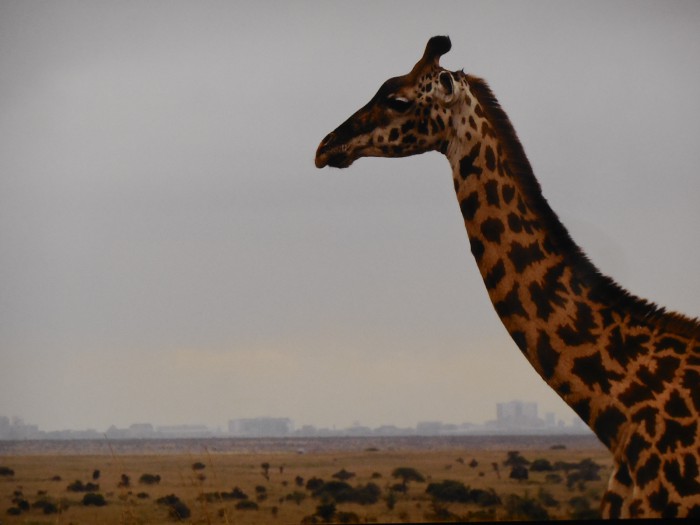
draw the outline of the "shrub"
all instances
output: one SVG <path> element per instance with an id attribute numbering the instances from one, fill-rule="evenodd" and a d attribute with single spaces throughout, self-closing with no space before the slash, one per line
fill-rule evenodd
<path id="1" fill-rule="evenodd" d="M 0 466 L 0 476 L 14 476 L 15 473 L 14 470 L 8 467 L 4 466 Z"/>
<path id="2" fill-rule="evenodd" d="M 535 459 L 530 466 L 530 470 L 535 472 L 552 471 L 553 467 L 550 462 L 546 459 Z"/>
<path id="3" fill-rule="evenodd" d="M 57 505 L 49 499 L 45 498 L 41 498 L 32 504 L 32 508 L 42 509 L 44 514 L 49 514 L 58 513 L 59 509 Z"/>
<path id="4" fill-rule="evenodd" d="M 423 475 L 415 469 L 410 467 L 397 467 L 392 472 L 392 477 L 402 479 L 403 483 L 406 484 L 410 481 L 421 482 L 425 482 L 425 479 Z"/>
<path id="5" fill-rule="evenodd" d="M 312 492 L 314 492 L 318 490 L 322 485 L 323 487 L 324 482 L 321 478 L 313 477 L 307 481 L 306 485 L 306 489 Z"/>
<path id="6" fill-rule="evenodd" d="M 313 492 L 313 496 L 325 500 L 331 500 L 337 503 L 351 502 L 366 505 L 370 505 L 376 503 L 379 499 L 381 494 L 381 490 L 378 485 L 370 482 L 365 485 L 360 485 L 354 488 L 344 481 L 330 481 L 324 483 L 317 489 Z"/>
<path id="7" fill-rule="evenodd" d="M 551 474 L 547 474 L 545 477 L 545 482 L 547 483 L 558 484 L 563 482 L 563 479 L 560 474 L 552 473 Z"/>
<path id="8" fill-rule="evenodd" d="M 528 469 L 523 465 L 516 465 L 512 467 L 509 477 L 512 479 L 521 480 L 525 480 L 529 478 Z"/>
<path id="9" fill-rule="evenodd" d="M 345 524 L 355 524 L 360 523 L 360 519 L 358 515 L 353 512 L 340 511 L 335 513 L 334 520 L 336 523 Z"/>
<path id="10" fill-rule="evenodd" d="M 408 490 L 407 486 L 402 483 L 397 483 L 393 485 L 390 488 L 391 491 L 394 492 L 405 494 L 409 491 Z"/>
<path id="11" fill-rule="evenodd" d="M 139 479 L 139 483 L 142 484 L 151 485 L 158 484 L 161 480 L 161 479 L 160 475 L 156 475 L 145 473 L 144 472 Z"/>
<path id="12" fill-rule="evenodd" d="M 169 506 L 169 511 L 168 513 L 171 518 L 177 520 L 185 520 L 191 516 L 191 512 L 187 505 L 181 501 L 174 504 Z"/>
<path id="13" fill-rule="evenodd" d="M 23 512 L 22 511 L 20 508 L 16 507 L 9 507 L 6 512 L 8 515 L 15 516 L 19 515 Z"/>
<path id="14" fill-rule="evenodd" d="M 81 480 L 77 480 L 67 486 L 67 490 L 71 492 L 95 492 L 99 490 L 99 485 L 89 482 L 84 484 Z"/>
<path id="15" fill-rule="evenodd" d="M 160 505 L 168 506 L 168 514 L 171 519 L 182 520 L 189 518 L 192 513 L 185 503 L 180 500 L 178 496 L 171 494 L 157 499 L 156 503 Z"/>
<path id="16" fill-rule="evenodd" d="M 206 466 L 201 462 L 196 462 L 191 465 L 192 470 L 202 470 L 206 468 Z"/>
<path id="17" fill-rule="evenodd" d="M 571 518 L 577 520 L 598 520 L 602 518 L 599 510 L 591 507 L 590 502 L 587 497 L 577 496 L 569 499 L 569 504 L 572 508 L 572 511 L 570 515 Z"/>
<path id="18" fill-rule="evenodd" d="M 258 510 L 259 508 L 258 504 L 253 501 L 249 500 L 241 500 L 234 506 L 238 510 Z"/>
<path id="19" fill-rule="evenodd" d="M 86 494 L 85 494 L 82 500 L 82 504 L 85 506 L 105 506 L 107 503 L 102 495 L 98 493 L 91 492 Z"/>
<path id="20" fill-rule="evenodd" d="M 20 497 L 15 497 L 12 501 L 20 510 L 24 512 L 30 510 L 30 506 L 29 502 L 25 499 Z"/>
<path id="21" fill-rule="evenodd" d="M 470 501 L 469 488 L 459 481 L 449 480 L 445 480 L 438 483 L 430 483 L 425 491 L 432 496 L 434 500 L 445 502 L 460 502 L 465 503 Z"/>
<path id="22" fill-rule="evenodd" d="M 541 487 L 538 492 L 538 500 L 546 507 L 558 507 L 559 503 L 553 496 L 550 492 Z"/>
<path id="23" fill-rule="evenodd" d="M 551 519 L 546 509 L 535 500 L 527 496 L 521 497 L 515 494 L 510 494 L 506 500 L 505 506 L 509 519 L 518 520 L 534 520 L 541 521 Z"/>
<path id="24" fill-rule="evenodd" d="M 510 466 L 512 467 L 519 466 L 525 466 L 531 463 L 526 459 L 517 451 L 507 451 L 507 459 L 502 463 L 506 466 Z"/>
<path id="25" fill-rule="evenodd" d="M 485 490 L 481 489 L 472 489 L 469 493 L 469 497 L 472 501 L 481 506 L 484 507 L 500 505 L 502 503 L 501 499 L 493 489 L 489 489 Z"/>
<path id="26" fill-rule="evenodd" d="M 331 477 L 335 478 L 342 481 L 346 481 L 351 478 L 355 477 L 355 473 L 347 471 L 344 468 L 339 471 L 333 474 Z"/>
<path id="27" fill-rule="evenodd" d="M 51 502 L 47 502 L 42 506 L 43 512 L 43 513 L 48 515 L 51 514 L 57 513 L 59 512 L 59 508 L 55 503 Z"/>
<path id="28" fill-rule="evenodd" d="M 295 482 L 296 486 L 301 487 L 305 486 L 304 485 L 304 478 L 298 475 L 295 478 Z"/>
<path id="29" fill-rule="evenodd" d="M 335 504 L 331 503 L 322 503 L 321 505 L 317 506 L 315 516 L 317 516 L 327 523 L 330 523 L 334 516 L 336 512 L 336 508 Z"/>
<path id="30" fill-rule="evenodd" d="M 306 498 L 306 494 L 303 492 L 299 491 L 295 491 L 285 496 L 285 500 L 289 501 L 293 501 L 298 505 L 300 505 L 302 501 Z"/>

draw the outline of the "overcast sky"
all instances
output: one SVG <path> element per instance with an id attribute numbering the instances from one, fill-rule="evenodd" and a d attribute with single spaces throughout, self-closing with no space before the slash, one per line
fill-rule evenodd
<path id="1" fill-rule="evenodd" d="M 0 415 L 18 415 L 44 429 L 125 427 L 132 423 L 225 425 L 227 419 L 262 416 L 290 417 L 299 425 L 415 425 L 417 421 L 480 422 L 495 417 L 495 403 L 517 399 L 532 401 L 570 423 L 573 413 L 540 379 L 509 338 L 493 310 L 471 254 L 446 160 L 436 153 L 403 159 L 361 159 L 348 170 L 315 169 L 313 160 L 318 141 L 371 98 L 385 79 L 410 71 L 431 35 L 448 34 L 454 46 L 441 65 L 485 77 L 511 118 L 550 203 L 598 267 L 634 293 L 695 317 L 700 314 L 700 251 L 698 245 L 700 166 L 700 1 L 363 2 L 31 2 L 1 0 L 0 17 Z"/>

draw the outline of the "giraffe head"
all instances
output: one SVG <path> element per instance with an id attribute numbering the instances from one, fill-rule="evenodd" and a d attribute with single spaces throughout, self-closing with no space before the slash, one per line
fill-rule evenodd
<path id="1" fill-rule="evenodd" d="M 460 80 L 464 73 L 448 71 L 439 66 L 439 58 L 451 49 L 450 39 L 445 36 L 435 36 L 428 41 L 424 54 L 408 74 L 388 79 L 369 102 L 323 139 L 316 152 L 315 164 L 319 168 L 327 166 L 342 168 L 348 167 L 358 158 L 367 156 L 384 157 L 403 157 L 433 150 L 445 151 L 449 140 L 449 121 L 454 103 L 462 96 L 463 86 Z"/>

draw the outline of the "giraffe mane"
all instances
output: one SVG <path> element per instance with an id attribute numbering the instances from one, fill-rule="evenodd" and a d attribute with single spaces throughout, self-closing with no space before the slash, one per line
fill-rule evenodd
<path id="1" fill-rule="evenodd" d="M 517 178 L 528 205 L 544 220 L 546 229 L 551 232 L 553 243 L 561 248 L 566 261 L 574 271 L 577 278 L 590 287 L 592 296 L 616 309 L 625 309 L 639 322 L 651 322 L 671 332 L 700 341 L 700 319 L 686 316 L 680 313 L 670 312 L 654 303 L 630 293 L 611 278 L 601 273 L 598 269 L 571 237 L 568 231 L 547 202 L 542 192 L 523 147 L 509 119 L 486 82 L 481 78 L 465 74 L 471 92 L 475 95 L 486 114 L 491 125 L 498 137 L 511 167 Z"/>

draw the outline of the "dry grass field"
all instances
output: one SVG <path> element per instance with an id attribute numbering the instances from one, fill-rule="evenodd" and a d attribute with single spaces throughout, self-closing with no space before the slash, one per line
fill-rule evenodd
<path id="1" fill-rule="evenodd" d="M 205 440 L 172 447 L 151 444 L 140 449 L 137 443 L 130 447 L 73 445 L 0 448 L 0 467 L 6 475 L 0 475 L 0 524 L 153 524 L 178 522 L 204 524 L 283 524 L 337 522 L 399 522 L 492 520 L 543 518 L 595 517 L 612 466 L 608 452 L 592 438 L 575 439 L 564 437 L 544 439 L 532 437 L 519 441 L 515 438 L 494 443 L 485 438 L 478 440 L 401 440 L 364 438 L 351 440 L 280 440 L 261 448 L 251 441 L 244 447 Z M 503 463 L 510 457 L 510 463 L 523 463 L 529 479 L 510 479 L 512 467 Z M 408 467 L 407 482 L 391 475 L 397 468 Z M 152 474 L 151 485 L 139 481 L 143 474 Z M 412 479 L 416 471 L 424 481 Z"/>

